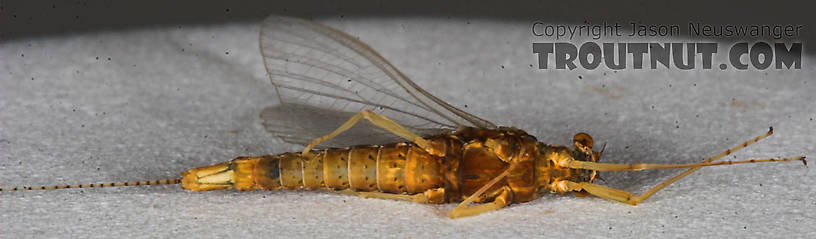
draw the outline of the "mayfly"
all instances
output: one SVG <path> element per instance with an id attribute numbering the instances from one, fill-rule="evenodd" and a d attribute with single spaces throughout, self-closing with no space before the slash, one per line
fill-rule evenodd
<path id="1" fill-rule="evenodd" d="M 264 65 L 280 103 L 263 110 L 260 115 L 266 130 L 285 141 L 306 146 L 302 151 L 253 157 L 239 157 L 230 161 L 184 171 L 181 179 L 93 184 L 6 188 L 1 191 L 172 184 L 181 183 L 184 190 L 203 191 L 224 189 L 249 190 L 277 190 L 282 189 L 325 190 L 362 197 L 401 200 L 423 203 L 460 203 L 448 214 L 453 218 L 471 216 L 499 209 L 511 204 L 531 201 L 545 194 L 571 192 L 579 196 L 593 195 L 602 198 L 634 205 L 642 202 L 668 185 L 705 166 L 784 161 L 806 161 L 805 157 L 778 158 L 740 161 L 715 161 L 772 134 L 773 128 L 766 133 L 699 163 L 691 164 L 616 164 L 599 162 L 604 150 L 595 151 L 592 137 L 585 133 L 578 133 L 573 138 L 573 147 L 545 144 L 522 130 L 511 127 L 501 127 L 450 105 L 422 89 L 366 44 L 345 33 L 330 27 L 301 19 L 273 16 L 263 22 L 259 36 L 260 49 Z M 601 172 L 689 168 L 680 174 L 661 183 L 639 196 L 629 192 L 593 183 Z"/>

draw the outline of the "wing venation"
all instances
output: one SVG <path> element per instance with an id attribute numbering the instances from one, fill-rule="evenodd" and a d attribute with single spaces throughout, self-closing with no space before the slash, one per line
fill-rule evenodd
<path id="1" fill-rule="evenodd" d="M 385 116 L 421 135 L 450 131 L 462 126 L 496 128 L 494 124 L 463 111 L 446 103 L 422 89 L 366 44 L 338 30 L 316 23 L 300 19 L 276 16 L 271 16 L 263 22 L 259 39 L 261 51 L 268 75 L 281 103 L 277 106 L 269 107 L 262 112 L 261 117 L 267 130 L 288 142 L 306 144 L 315 138 L 329 133 L 353 115 L 367 109 Z M 333 141 L 339 141 L 335 145 L 342 146 L 341 137 L 348 140 L 348 145 L 361 141 L 349 138 L 367 136 L 371 139 L 394 141 L 394 137 L 376 136 L 389 134 L 369 124 L 362 124 L 354 127 L 354 131 L 345 133 Z"/>

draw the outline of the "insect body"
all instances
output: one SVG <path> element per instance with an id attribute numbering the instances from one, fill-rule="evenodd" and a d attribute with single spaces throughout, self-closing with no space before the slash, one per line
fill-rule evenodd
<path id="1" fill-rule="evenodd" d="M 565 147 L 544 145 L 523 131 L 515 129 L 490 130 L 471 128 L 464 128 L 453 134 L 442 134 L 425 138 L 430 143 L 427 149 L 410 142 L 403 142 L 380 146 L 368 145 L 312 151 L 307 157 L 299 153 L 289 153 L 272 156 L 254 157 L 242 157 L 229 162 L 191 170 L 184 173 L 183 187 L 195 191 L 230 188 L 241 190 L 262 189 L 313 189 L 346 190 L 350 193 L 373 197 L 378 194 L 365 194 L 371 192 L 401 195 L 407 195 L 416 201 L 436 203 L 461 201 L 507 170 L 512 161 L 516 166 L 502 182 L 492 187 L 493 191 L 507 187 L 512 193 L 511 197 L 504 199 L 510 202 L 524 202 L 532 200 L 544 191 L 550 191 L 550 181 L 559 179 L 592 180 L 581 170 L 555 167 L 547 157 L 538 157 L 543 154 L 572 154 Z M 486 195 L 476 202 L 488 200 L 499 195 Z"/>
<path id="2" fill-rule="evenodd" d="M 531 201 L 542 194 L 561 190 L 556 182 L 564 180 L 579 182 L 591 182 L 595 175 L 593 171 L 560 167 L 555 163 L 576 156 L 593 159 L 601 155 L 584 149 L 574 151 L 562 146 L 545 145 L 523 131 L 510 128 L 502 128 L 491 130 L 465 127 L 452 134 L 442 134 L 424 138 L 429 144 L 425 149 L 410 141 L 380 146 L 368 145 L 312 151 L 305 156 L 301 153 L 289 153 L 272 156 L 254 157 L 241 157 L 229 162 L 190 170 L 184 173 L 183 188 L 198 191 L 229 188 L 241 190 L 264 189 L 328 189 L 365 197 L 402 199 L 425 203 L 461 202 L 490 183 L 474 201 L 479 202 L 499 201 L 503 204 Z M 503 174 L 501 181 L 489 183 Z"/>
<path id="3" fill-rule="evenodd" d="M 491 130 L 466 127 L 451 134 L 442 134 L 424 138 L 429 144 L 424 148 L 410 142 L 404 142 L 386 145 L 367 145 L 311 151 L 307 154 L 293 153 L 255 157 L 241 157 L 228 162 L 190 170 L 183 173 L 182 185 L 186 190 L 201 191 L 232 188 L 239 190 L 255 190 L 299 189 L 314 190 L 325 189 L 363 197 L 403 200 L 426 203 L 465 202 L 451 212 L 450 217 L 468 216 L 503 207 L 509 204 L 531 201 L 544 194 L 574 192 L 580 195 L 589 194 L 634 205 L 646 199 L 653 193 L 677 179 L 671 179 L 638 198 L 628 192 L 593 184 L 599 171 L 613 171 L 708 166 L 752 162 L 805 160 L 804 157 L 779 159 L 736 161 L 682 165 L 661 165 L 647 164 L 625 165 L 596 163 L 603 153 L 591 151 L 592 139 L 589 135 L 581 133 L 574 137 L 575 149 L 557 145 L 549 145 L 539 142 L 532 136 L 521 130 L 510 128 Z M 466 207 L 469 202 L 486 203 L 476 207 Z"/>
<path id="4" fill-rule="evenodd" d="M 714 161 L 770 135 L 772 131 L 697 164 L 617 164 L 599 163 L 604 149 L 593 151 L 593 139 L 586 133 L 575 134 L 572 147 L 544 144 L 522 130 L 510 127 L 501 127 L 449 105 L 416 85 L 365 43 L 333 28 L 300 19 L 273 16 L 264 21 L 260 36 L 260 48 L 268 75 L 280 101 L 278 105 L 266 108 L 260 115 L 266 130 L 287 142 L 305 145 L 303 151 L 255 157 L 240 157 L 231 161 L 182 172 L 182 179 L 100 184 L 91 184 L 14 188 L 2 190 L 124 186 L 181 183 L 183 188 L 195 191 L 226 189 L 248 190 L 263 189 L 267 190 L 288 189 L 327 190 L 363 197 L 402 200 L 424 203 L 460 202 L 450 213 L 450 217 L 464 217 L 502 208 L 510 204 L 530 201 L 544 194 L 573 192 L 579 195 L 590 195 L 631 204 L 638 204 L 671 183 L 704 166 L 777 161 L 805 161 L 805 157 L 738 161 Z M 601 171 L 631 171 L 666 168 L 690 168 L 685 172 L 658 185 L 640 196 L 594 183 Z"/>

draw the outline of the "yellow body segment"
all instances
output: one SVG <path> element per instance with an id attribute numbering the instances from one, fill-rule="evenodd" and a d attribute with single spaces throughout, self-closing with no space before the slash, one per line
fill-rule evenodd
<path id="1" fill-rule="evenodd" d="M 670 165 L 646 164 L 623 165 L 598 163 L 602 152 L 591 151 L 592 142 L 588 135 L 578 134 L 575 138 L 575 148 L 540 143 L 533 137 L 520 130 L 512 128 L 500 128 L 496 130 L 473 128 L 463 128 L 452 134 L 443 134 L 425 138 L 429 148 L 422 148 L 413 143 L 405 142 L 386 145 L 369 145 L 311 151 L 307 154 L 293 153 L 256 157 L 240 157 L 229 162 L 193 169 L 183 173 L 183 187 L 195 191 L 202 191 L 232 188 L 239 190 L 264 189 L 268 190 L 285 189 L 326 189 L 367 198 L 392 199 L 428 203 L 463 202 L 451 212 L 451 217 L 470 216 L 503 207 L 510 204 L 530 201 L 544 194 L 573 192 L 581 197 L 587 194 L 635 205 L 683 175 L 661 184 L 643 195 L 637 196 L 625 191 L 593 184 L 598 172 L 604 171 L 633 170 L 660 168 L 695 167 L 743 163 L 789 161 L 805 161 L 804 157 L 777 159 L 737 161 L 710 163 Z M 771 134 L 769 132 L 738 147 L 743 147 Z M 711 158 L 715 159 L 731 153 L 734 149 L 729 149 L 725 153 Z M 470 206 L 473 202 L 482 204 Z"/>
<path id="2" fill-rule="evenodd" d="M 375 146 L 371 146 L 367 147 L 356 147 L 351 149 L 349 153 L 349 161 L 348 165 L 349 173 L 349 184 L 350 188 L 356 188 L 360 191 L 378 191 L 377 182 L 377 177 L 372 177 L 372 175 L 376 175 L 377 167 L 377 160 L 379 151 L 379 147 Z"/>
<path id="3" fill-rule="evenodd" d="M 379 157 L 377 165 L 377 180 L 378 188 L 381 192 L 392 193 L 405 193 L 405 169 L 406 161 L 405 157 L 409 147 L 407 143 L 399 143 L 390 147 L 382 148 L 379 152 L 380 157 Z"/>
<path id="4" fill-rule="evenodd" d="M 204 191 L 229 188 L 233 187 L 240 190 L 265 189 L 269 190 L 284 189 L 302 189 L 313 190 L 317 189 L 342 190 L 348 189 L 363 192 L 379 192 L 399 194 L 410 194 L 423 193 L 432 189 L 445 189 L 447 179 L 455 179 L 457 168 L 446 168 L 450 165 L 457 166 L 458 162 L 445 165 L 446 157 L 432 155 L 412 143 L 403 142 L 384 146 L 369 145 L 338 149 L 336 148 L 314 151 L 306 156 L 294 153 L 256 157 L 239 157 L 229 162 L 193 169 L 183 173 L 183 188 L 195 191 Z M 439 152 L 444 152 L 449 148 L 457 148 L 447 144 L 458 141 L 452 136 L 446 135 L 428 141 L 433 141 Z M 455 191 L 457 183 L 447 183 L 448 187 Z"/>
<path id="5" fill-rule="evenodd" d="M 412 143 L 404 142 L 387 145 L 370 145 L 314 150 L 304 156 L 300 153 L 288 153 L 257 157 L 240 157 L 228 162 L 190 170 L 184 173 L 183 187 L 195 191 L 223 189 L 232 187 L 239 190 L 264 189 L 268 190 L 287 189 L 291 190 L 300 189 L 310 190 L 325 189 L 336 191 L 350 190 L 354 192 L 376 192 L 399 195 L 423 195 L 430 202 L 457 202 L 465 199 L 508 168 L 511 163 L 518 164 L 506 177 L 486 191 L 476 202 L 490 201 L 503 193 L 500 189 L 505 187 L 510 190 L 509 203 L 531 201 L 543 193 L 554 191 L 549 185 L 555 180 L 573 180 L 577 170 L 557 166 L 557 160 L 568 155 L 570 151 L 566 147 L 540 144 L 531 136 L 522 131 L 513 129 L 491 130 L 471 128 L 465 128 L 453 134 L 444 134 L 425 138 L 429 143 L 430 149 L 424 149 Z"/>

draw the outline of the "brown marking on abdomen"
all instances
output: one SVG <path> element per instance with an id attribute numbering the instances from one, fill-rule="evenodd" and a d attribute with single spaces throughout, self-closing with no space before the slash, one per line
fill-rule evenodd
<path id="1" fill-rule="evenodd" d="M 377 182 L 377 160 L 381 147 L 379 146 L 373 145 L 371 146 L 363 146 L 353 147 L 349 152 L 348 168 L 349 174 L 349 182 L 350 188 L 356 191 L 378 191 Z"/>
<path id="2" fill-rule="evenodd" d="M 407 152 L 410 147 L 407 143 L 400 143 L 392 145 L 386 146 L 380 148 L 379 157 L 377 160 L 376 178 L 378 187 L 381 192 L 392 193 L 402 193 L 406 192 L 405 183 L 405 164 Z"/>

